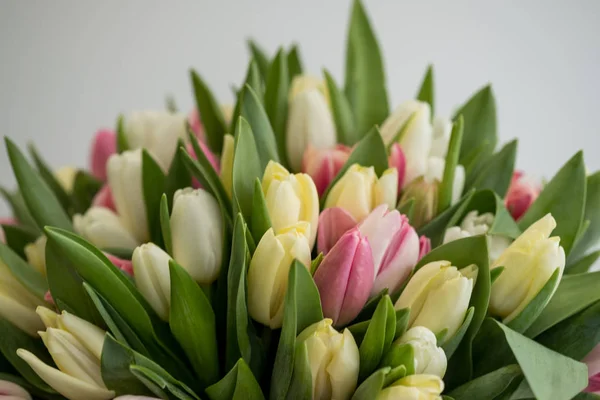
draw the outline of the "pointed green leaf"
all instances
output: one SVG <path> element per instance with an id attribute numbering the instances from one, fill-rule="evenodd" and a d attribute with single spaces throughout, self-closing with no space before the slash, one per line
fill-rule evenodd
<path id="1" fill-rule="evenodd" d="M 330 97 L 332 113 L 336 127 L 337 137 L 337 142 L 350 146 L 351 146 L 360 140 L 361 136 L 358 135 L 355 125 L 351 107 L 343 91 L 340 90 L 337 84 L 329 72 L 324 69 L 323 72 Z"/>
<path id="2" fill-rule="evenodd" d="M 501 266 L 493 268 L 490 272 L 490 277 L 492 285 L 493 284 L 495 280 L 499 277 L 504 270 L 505 268 Z"/>
<path id="3" fill-rule="evenodd" d="M 37 232 L 41 232 L 30 213 L 26 205 L 22 196 L 18 190 L 14 194 L 9 192 L 6 188 L 0 187 L 0 193 L 5 199 L 9 204 L 12 210 L 12 213 L 19 223 Z"/>
<path id="4" fill-rule="evenodd" d="M 572 264 L 567 265 L 565 269 L 565 273 L 572 274 L 578 274 L 588 272 L 590 268 L 594 265 L 600 256 L 600 249 L 583 257 L 576 262 Z"/>
<path id="5" fill-rule="evenodd" d="M 6 245 L 0 242 L 0 259 L 11 272 L 13 276 L 33 294 L 39 298 L 44 300 L 44 296 L 48 290 L 48 285 L 44 276 L 34 268 L 26 262 Z"/>
<path id="6" fill-rule="evenodd" d="M 125 151 L 129 150 L 128 140 L 124 128 L 125 118 L 122 114 L 118 116 L 116 127 L 116 139 L 117 151 L 119 154 Z"/>
<path id="7" fill-rule="evenodd" d="M 430 107 L 432 118 L 435 114 L 435 104 L 434 75 L 433 66 L 434 65 L 430 64 L 427 69 L 419 90 L 417 96 L 417 100 L 428 103 Z"/>
<path id="8" fill-rule="evenodd" d="M 377 398 L 384 386 L 386 376 L 392 369 L 388 367 L 384 367 L 376 371 L 365 380 L 360 385 L 355 392 L 351 399 L 352 400 L 372 400 Z"/>
<path id="9" fill-rule="evenodd" d="M 164 192 L 169 200 L 172 202 L 174 194 L 178 189 L 180 189 L 193 186 L 190 173 L 186 167 L 185 161 L 183 159 L 181 151 L 176 151 L 168 171 L 165 178 L 164 188 Z M 177 149 L 185 148 L 184 140 L 180 138 L 177 145 Z M 197 145 L 197 140 L 193 140 L 192 143 Z M 204 156 L 203 151 L 201 156 Z"/>
<path id="10" fill-rule="evenodd" d="M 248 47 L 252 56 L 256 63 L 259 71 L 264 80 L 266 80 L 269 72 L 269 58 L 266 53 L 255 41 L 250 39 L 247 42 Z"/>
<path id="11" fill-rule="evenodd" d="M 298 47 L 297 45 L 293 45 L 288 53 L 287 57 L 288 73 L 289 81 L 291 82 L 295 76 L 302 74 L 303 70 L 302 64 L 300 56 Z"/>
<path id="12" fill-rule="evenodd" d="M 38 169 L 40 175 L 54 194 L 66 212 L 68 212 L 71 207 L 71 201 L 69 195 L 56 178 L 53 171 L 41 157 L 37 151 L 37 150 L 32 142 L 28 146 L 29 152 L 37 169 Z"/>
<path id="13" fill-rule="evenodd" d="M 38 237 L 38 232 L 24 225 L 18 225 L 2 224 L 1 228 L 4 233 L 5 242 L 8 247 L 14 251 L 17 255 L 23 259 L 27 258 L 24 251 L 25 246 L 36 241 Z"/>
<path id="14" fill-rule="evenodd" d="M 279 157 L 283 162 L 284 165 L 288 165 L 286 153 L 286 125 L 288 110 L 288 97 L 289 85 L 287 59 L 284 49 L 280 49 L 272 63 L 266 80 L 265 95 L 265 110 L 268 116 L 275 135 Z"/>
<path id="15" fill-rule="evenodd" d="M 458 163 L 460 148 L 462 140 L 464 120 L 460 114 L 453 125 L 449 144 L 445 161 L 445 165 L 442 182 L 439 187 L 438 202 L 438 207 L 437 214 L 441 213 L 451 205 L 452 199 L 455 176 L 455 171 L 457 167 Z"/>
<path id="16" fill-rule="evenodd" d="M 160 244 L 161 237 L 160 224 L 160 200 L 165 190 L 165 184 L 166 178 L 157 162 L 153 158 L 144 148 L 142 151 L 142 187 L 146 211 L 147 224 L 150 237 L 154 243 Z"/>
<path id="17" fill-rule="evenodd" d="M 442 243 L 446 229 L 451 226 L 449 223 L 456 214 L 462 215 L 463 211 L 470 201 L 474 194 L 474 191 L 469 191 L 456 203 L 437 216 L 422 227 L 418 229 L 419 236 L 427 236 L 431 241 L 432 248 L 435 248 Z"/>
<path id="18" fill-rule="evenodd" d="M 233 367 L 222 380 L 207 388 L 206 392 L 211 400 L 264 400 L 264 396 L 259 385 L 250 369 L 243 359 L 239 359 Z"/>
<path id="19" fill-rule="evenodd" d="M 244 81 L 241 87 L 236 92 L 234 88 L 234 94 L 236 97 L 236 103 L 232 115 L 230 132 L 236 132 L 237 128 L 236 126 L 239 118 L 242 114 L 242 103 L 244 88 L 248 85 L 253 89 L 255 93 L 260 94 L 260 97 L 257 97 L 258 101 L 262 101 L 263 96 L 262 80 L 256 63 L 254 59 L 251 59 L 249 63 Z"/>
<path id="20" fill-rule="evenodd" d="M 165 101 L 165 109 L 171 113 L 177 113 L 178 111 L 178 109 L 175 98 L 171 95 L 170 94 L 166 96 Z"/>
<path id="21" fill-rule="evenodd" d="M 481 399 L 486 398 L 495 399 L 500 395 L 516 381 L 522 377 L 521 369 L 517 364 L 513 364 L 504 367 L 466 383 L 451 391 L 450 394 L 455 400 L 462 400 Z"/>
<path id="22" fill-rule="evenodd" d="M 80 170 L 76 174 L 74 179 L 72 192 L 71 195 L 71 201 L 73 206 L 74 212 L 83 213 L 88 210 L 91 206 L 94 198 L 98 192 L 102 187 L 103 183 L 88 173 Z"/>
<path id="23" fill-rule="evenodd" d="M 389 351 L 385 353 L 380 366 L 387 366 L 393 368 L 403 365 L 406 369 L 406 373 L 410 375 L 415 373 L 414 356 L 414 350 L 412 345 L 407 343 L 402 344 L 394 344 Z"/>
<path id="24" fill-rule="evenodd" d="M 210 89 L 196 71 L 191 68 L 190 73 L 196 103 L 196 107 L 200 116 L 209 147 L 215 154 L 220 154 L 223 144 L 223 137 L 227 130 L 225 120 L 220 107 Z"/>
<path id="25" fill-rule="evenodd" d="M 598 245 L 600 238 L 600 170 L 591 175 L 587 176 L 586 197 L 584 217 L 584 221 L 591 221 L 588 228 L 575 244 L 569 256 L 567 265 L 581 259 L 589 250 Z"/>
<path id="26" fill-rule="evenodd" d="M 144 395 L 148 396 L 152 394 L 143 383 L 135 377 L 129 370 L 129 366 L 135 363 L 135 359 L 131 351 L 118 342 L 109 334 L 106 334 L 102 350 L 101 363 L 101 368 L 102 378 L 108 389 L 115 391 L 117 395 Z"/>
<path id="27" fill-rule="evenodd" d="M 306 343 L 301 343 L 296 349 L 294 360 L 295 361 L 292 379 L 287 398 L 290 399 L 307 399 L 312 397 L 313 387 L 311 368 L 310 367 Z"/>
<path id="28" fill-rule="evenodd" d="M 170 226 L 170 219 L 168 202 L 166 194 L 163 194 L 161 198 L 160 209 L 160 223 L 162 236 L 162 240 L 165 246 L 167 253 L 171 255 L 173 254 L 172 249 L 172 238 Z"/>
<path id="29" fill-rule="evenodd" d="M 245 220 L 251 221 L 254 195 L 254 180 L 262 178 L 262 169 L 256 143 L 253 136 L 251 127 L 243 117 L 240 117 L 240 121 L 237 125 L 237 130 L 235 138 L 235 144 L 232 179 L 233 183 L 233 193 L 234 203 L 238 205 Z"/>
<path id="30" fill-rule="evenodd" d="M 511 181 L 515 164 L 518 141 L 516 139 L 506 144 L 500 151 L 491 156 L 487 162 L 482 166 L 481 170 L 475 177 L 472 183 L 465 184 L 465 190 L 472 188 L 479 190 L 484 189 L 491 189 L 501 197 L 505 196 Z"/>
<path id="31" fill-rule="evenodd" d="M 376 368 L 379 364 L 387 349 L 391 344 L 395 331 L 395 314 L 390 297 L 386 295 L 380 301 L 367 329 L 366 333 L 359 348 L 360 362 L 359 381 L 365 380 Z M 390 312 L 393 316 L 390 319 Z"/>

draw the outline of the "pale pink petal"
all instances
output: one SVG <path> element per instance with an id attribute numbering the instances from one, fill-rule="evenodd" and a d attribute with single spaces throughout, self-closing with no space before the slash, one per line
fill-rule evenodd
<path id="1" fill-rule="evenodd" d="M 105 256 L 118 268 L 129 275 L 129 276 L 133 276 L 133 266 L 131 261 L 129 260 L 122 259 L 113 255 L 108 253 L 104 253 Z"/>
<path id="2" fill-rule="evenodd" d="M 90 170 L 93 176 L 102 181 L 106 181 L 107 177 L 106 172 L 106 165 L 109 157 L 116 152 L 116 134 L 113 130 L 107 129 L 101 129 L 96 134 L 93 140 L 90 155 Z"/>
<path id="3" fill-rule="evenodd" d="M 396 168 L 398 173 L 398 194 L 401 190 L 402 189 L 406 173 L 406 158 L 402 149 L 399 143 L 394 143 L 390 149 L 390 154 L 388 159 L 388 163 L 390 168 Z"/>
<path id="4" fill-rule="evenodd" d="M 356 226 L 357 222 L 348 212 L 341 208 L 337 207 L 333 207 L 324 210 L 319 216 L 317 238 L 317 247 L 318 251 L 326 255 L 344 233 Z"/>
<path id="5" fill-rule="evenodd" d="M 116 208 L 110 187 L 107 182 L 97 193 L 94 197 L 92 201 L 92 206 L 104 207 L 113 211 L 116 212 Z"/>
<path id="6" fill-rule="evenodd" d="M 429 238 L 423 235 L 422 235 L 419 240 L 419 255 L 418 260 L 421 260 L 425 255 L 431 251 L 431 242 Z"/>

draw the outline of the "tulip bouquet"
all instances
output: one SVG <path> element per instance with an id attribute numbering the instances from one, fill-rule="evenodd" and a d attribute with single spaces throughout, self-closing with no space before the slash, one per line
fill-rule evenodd
<path id="1" fill-rule="evenodd" d="M 99 131 L 93 141 L 89 170 L 51 169 L 32 145 L 31 160 L 8 138 L 6 149 L 18 184 L 17 191 L 1 190 L 15 216 L 4 220 L 0 257 L 0 398 L 95 400 L 141 396 L 181 400 L 282 399 L 354 400 L 415 399 L 599 399 L 600 377 L 600 272 L 588 272 L 600 255 L 594 248 L 600 237 L 600 173 L 588 175 L 579 152 L 544 186 L 514 169 L 517 141 L 497 149 L 495 100 L 490 86 L 480 89 L 449 119 L 434 114 L 434 72 L 430 66 L 416 96 L 390 113 L 379 46 L 361 2 L 355 0 L 349 26 L 345 84 L 342 90 L 326 70 L 322 80 L 304 75 L 298 49 L 280 49 L 274 57 L 267 56 L 254 42 L 249 43 L 252 57 L 233 108 L 220 106 L 199 74 L 190 72 L 197 107 L 189 117 L 178 112 L 172 100 L 165 111 L 132 113 L 118 118 L 116 129 Z"/>

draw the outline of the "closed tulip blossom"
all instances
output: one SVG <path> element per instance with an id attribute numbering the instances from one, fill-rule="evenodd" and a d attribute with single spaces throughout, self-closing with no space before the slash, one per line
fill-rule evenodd
<path id="1" fill-rule="evenodd" d="M 499 267 L 505 268 L 492 285 L 489 309 L 491 314 L 502 318 L 505 323 L 510 321 L 519 315 L 550 279 L 554 272 L 558 269 L 560 281 L 565 265 L 565 253 L 558 236 L 549 237 L 556 226 L 556 222 L 551 214 L 547 214 L 524 231 L 497 259 L 491 266 L 492 270 Z"/>
<path id="2" fill-rule="evenodd" d="M 320 213 L 318 221 L 317 246 L 318 251 L 326 255 L 342 236 L 345 233 L 357 225 L 357 221 L 347 211 L 340 207 L 333 207 L 331 208 L 327 208 Z"/>
<path id="3" fill-rule="evenodd" d="M 431 251 L 431 242 L 429 238 L 423 235 L 422 235 L 419 240 L 419 255 L 418 259 L 421 260 L 425 255 Z"/>
<path id="4" fill-rule="evenodd" d="M 162 320 L 168 321 L 170 312 L 171 291 L 169 265 L 171 258 L 164 250 L 152 243 L 148 243 L 137 247 L 133 253 L 132 258 L 135 282 L 140 292 L 156 312 Z"/>
<path id="5" fill-rule="evenodd" d="M 321 296 L 322 307 L 324 316 L 332 319 L 335 326 L 345 326 L 357 316 L 367 301 L 372 291 L 375 274 L 373 255 L 369 241 L 358 228 L 354 228 L 343 235 L 331 250 L 323 259 L 314 276 L 314 280 Z"/>
<path id="6" fill-rule="evenodd" d="M 519 220 L 525 213 L 537 198 L 541 192 L 542 188 L 540 184 L 535 182 L 532 178 L 526 175 L 521 171 L 514 171 L 511 182 L 506 195 L 505 202 L 506 207 L 509 211 L 515 220 Z"/>
<path id="7" fill-rule="evenodd" d="M 111 248 L 121 248 L 132 249 L 141 244 L 128 230 L 123 224 L 121 219 L 113 212 L 107 208 L 99 207 L 91 207 L 84 215 L 76 214 L 73 219 L 73 223 L 75 231 L 84 238 L 96 246 L 102 249 Z"/>
<path id="8" fill-rule="evenodd" d="M 5 380 L 0 380 L 0 399 L 5 400 L 32 400 L 31 395 L 24 388 L 20 386 L 15 383 Z"/>
<path id="9" fill-rule="evenodd" d="M 309 175 L 301 173 L 297 174 L 290 174 L 281 164 L 270 161 L 265 170 L 262 181 L 262 188 L 265 198 L 266 205 L 270 218 L 272 226 L 276 234 L 289 227 L 299 222 L 308 222 L 311 227 L 308 233 L 309 245 L 312 249 L 315 241 L 319 210 L 319 199 L 315 185 Z"/>
<path id="10" fill-rule="evenodd" d="M 320 197 L 332 181 L 339 172 L 347 160 L 351 152 L 351 148 L 345 145 L 339 144 L 332 148 L 326 149 L 318 149 L 309 144 L 304 153 L 302 164 L 302 171 L 310 175 L 314 182 Z"/>
<path id="11" fill-rule="evenodd" d="M 401 285 L 410 274 L 418 261 L 419 253 L 419 238 L 414 229 L 410 225 L 406 216 L 401 214 L 396 210 L 389 211 L 388 206 L 384 204 L 377 207 L 359 224 L 358 229 L 368 240 L 372 251 L 375 280 L 371 292 L 372 297 L 387 288 L 392 293 L 399 289 Z"/>
<path id="12" fill-rule="evenodd" d="M 38 332 L 58 368 L 47 365 L 34 354 L 23 348 L 17 350 L 17 355 L 25 361 L 39 377 L 59 393 L 70 400 L 108 400 L 114 398 L 115 392 L 107 389 L 102 378 L 100 361 L 106 332 L 86 321 L 65 311 L 60 315 L 40 306 L 37 311 L 46 326 L 46 331 Z"/>
<path id="13" fill-rule="evenodd" d="M 356 221 L 360 222 L 376 207 L 381 204 L 387 204 L 391 210 L 396 207 L 397 199 L 398 172 L 394 167 L 387 170 L 378 178 L 373 167 L 365 167 L 355 164 L 347 170 L 341 178 L 337 181 L 328 194 L 325 204 L 325 208 L 340 207 L 349 213 Z"/>
<path id="14" fill-rule="evenodd" d="M 406 157 L 399 143 L 394 143 L 390 148 L 390 154 L 388 158 L 388 165 L 391 167 L 396 168 L 398 176 L 398 192 L 399 194 L 404 185 L 405 178 L 406 172 Z"/>
<path id="15" fill-rule="evenodd" d="M 423 266 L 412 276 L 395 305 L 396 309 L 410 308 L 409 327 L 420 326 L 426 327 L 437 335 L 445 331 L 444 340 L 452 338 L 462 324 L 466 315 L 477 274 L 477 267 L 473 264 L 460 270 L 447 261 L 435 261 Z"/>
<path id="16" fill-rule="evenodd" d="M 42 235 L 37 238 L 35 242 L 27 244 L 24 249 L 25 254 L 28 263 L 32 266 L 41 274 L 45 276 L 46 274 L 46 259 L 45 252 L 47 240 L 46 235 Z"/>
<path id="17" fill-rule="evenodd" d="M 375 400 L 442 400 L 441 394 L 444 389 L 444 382 L 436 375 L 417 374 L 406 376 L 396 381 L 381 391 Z"/>
<path id="18" fill-rule="evenodd" d="M 312 400 L 327 400 L 331 399 L 342 400 L 350 399 L 357 385 L 360 359 L 359 350 L 353 336 L 348 329 L 344 329 L 343 333 L 339 333 L 333 328 L 331 319 L 325 319 L 306 328 L 297 338 L 297 343 L 306 345 L 312 381 Z"/>
<path id="19" fill-rule="evenodd" d="M 116 142 L 116 134 L 113 130 L 107 129 L 100 129 L 95 135 L 93 140 L 89 158 L 90 164 L 90 171 L 94 177 L 102 181 L 106 181 L 107 177 L 107 173 L 106 169 L 108 160 L 112 154 L 116 153 L 117 149 Z"/>
<path id="20" fill-rule="evenodd" d="M 54 176 L 56 180 L 62 188 L 67 194 L 71 194 L 73 190 L 74 183 L 77 172 L 77 168 L 70 166 L 64 166 L 54 171 Z"/>
<path id="21" fill-rule="evenodd" d="M 309 269 L 311 262 L 311 252 L 308 242 L 307 235 L 310 225 L 306 222 L 301 222 L 293 226 L 289 227 L 276 235 L 272 228 L 266 231 L 258 244 L 250 262 L 248 273 L 248 312 L 253 319 L 273 329 L 281 327 L 283 319 L 284 304 L 285 294 L 287 290 L 289 269 L 293 260 L 296 259 Z"/>
<path id="22" fill-rule="evenodd" d="M 394 342 L 394 345 L 411 345 L 414 355 L 414 364 L 415 374 L 428 374 L 437 376 L 442 379 L 445 374 L 447 366 L 447 359 L 443 349 L 437 346 L 437 340 L 435 334 L 430 330 L 422 326 L 416 326 L 406 331 L 399 339 Z"/>

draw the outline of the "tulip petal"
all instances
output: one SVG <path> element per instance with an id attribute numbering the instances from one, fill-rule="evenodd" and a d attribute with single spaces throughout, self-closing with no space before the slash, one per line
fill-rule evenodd
<path id="1" fill-rule="evenodd" d="M 337 242 L 344 233 L 356 226 L 356 220 L 345 210 L 339 207 L 334 207 L 323 210 L 318 219 L 318 226 L 317 247 L 318 251 L 326 255 Z"/>
<path id="2" fill-rule="evenodd" d="M 108 160 L 112 154 L 116 153 L 116 133 L 109 129 L 102 129 L 97 132 L 93 140 L 90 155 L 90 170 L 93 176 L 102 181 L 105 181 L 107 177 L 106 165 Z"/>
<path id="3" fill-rule="evenodd" d="M 66 330 L 74 336 L 88 350 L 99 360 L 101 359 L 103 346 L 106 332 L 91 323 L 65 311 L 58 317 L 58 324 L 60 328 Z"/>
<path id="4" fill-rule="evenodd" d="M 31 400 L 32 398 L 30 394 L 26 390 L 20 386 L 12 382 L 4 380 L 0 380 L 0 399 L 5 400 Z"/>

